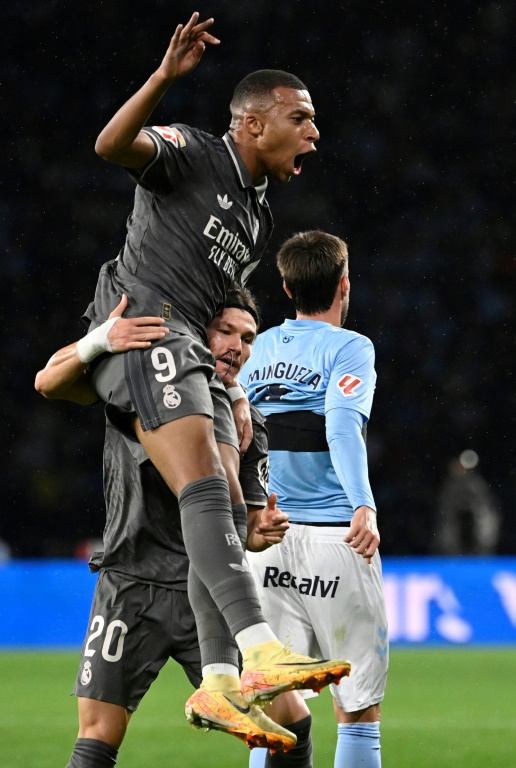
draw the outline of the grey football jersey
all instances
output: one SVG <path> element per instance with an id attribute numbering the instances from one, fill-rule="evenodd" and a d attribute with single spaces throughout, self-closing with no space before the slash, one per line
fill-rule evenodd
<path id="1" fill-rule="evenodd" d="M 263 507 L 267 504 L 268 492 L 269 472 L 268 439 L 264 416 L 254 405 L 250 406 L 253 429 L 253 439 L 246 453 L 241 457 L 239 476 L 245 502 L 248 506 Z"/>
<path id="2" fill-rule="evenodd" d="M 117 426 L 107 418 L 104 452 L 104 489 L 106 505 L 106 523 L 103 536 L 104 552 L 95 552 L 90 561 L 90 570 L 108 569 L 134 580 L 182 590 L 187 590 L 188 561 L 181 531 L 180 515 L 177 500 L 148 458 L 143 448 L 131 432 Z M 267 447 L 267 435 L 262 415 L 252 406 L 253 442 L 241 461 L 240 478 L 245 501 L 252 506 L 265 506 L 267 498 L 265 486 L 268 466 Z"/>
<path id="3" fill-rule="evenodd" d="M 123 278 L 126 273 L 170 301 L 172 312 L 176 309 L 203 334 L 206 326 L 222 307 L 228 286 L 234 277 L 244 283 L 263 255 L 272 231 L 272 217 L 265 196 L 266 182 L 260 187 L 253 186 L 248 172 L 229 134 L 220 138 L 182 124 L 168 126 L 152 126 L 144 129 L 156 145 L 156 155 L 144 169 L 129 172 L 137 182 L 133 212 L 128 219 L 126 243 L 118 258 L 121 267 L 119 277 L 127 282 L 127 293 L 131 296 L 131 279 Z"/>

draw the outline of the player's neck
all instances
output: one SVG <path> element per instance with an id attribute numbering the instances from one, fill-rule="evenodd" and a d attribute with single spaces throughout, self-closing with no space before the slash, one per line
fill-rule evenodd
<path id="1" fill-rule="evenodd" d="M 324 322 L 333 325 L 337 327 L 341 327 L 341 307 L 334 304 L 330 309 L 324 312 L 312 314 L 304 314 L 300 312 L 296 312 L 296 320 L 306 320 Z"/>
<path id="2" fill-rule="evenodd" d="M 263 183 L 266 177 L 265 170 L 262 163 L 257 156 L 255 146 L 243 140 L 239 133 L 231 130 L 230 129 L 229 133 L 241 158 L 249 173 L 253 184 L 256 186 Z"/>

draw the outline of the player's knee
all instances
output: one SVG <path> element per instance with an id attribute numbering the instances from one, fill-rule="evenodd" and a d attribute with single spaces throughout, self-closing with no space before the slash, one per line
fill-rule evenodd
<path id="1" fill-rule="evenodd" d="M 339 723 L 347 724 L 360 723 L 371 723 L 380 721 L 380 704 L 375 704 L 360 710 L 352 712 L 345 712 L 343 708 L 338 705 L 334 698 L 334 708 L 338 724 Z"/>
<path id="2" fill-rule="evenodd" d="M 88 699 L 81 697 L 79 701 L 79 738 L 97 740 L 108 744 L 117 749 L 121 744 L 125 736 L 130 714 L 124 707 L 93 699 Z"/>
<path id="3" fill-rule="evenodd" d="M 310 711 L 302 695 L 299 691 L 294 690 L 277 696 L 270 705 L 270 711 L 266 713 L 276 722 L 280 724 L 290 724 L 301 720 L 310 715 Z"/>

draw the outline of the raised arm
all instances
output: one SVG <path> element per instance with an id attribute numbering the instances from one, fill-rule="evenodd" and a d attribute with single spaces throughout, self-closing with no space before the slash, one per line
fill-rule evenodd
<path id="1" fill-rule="evenodd" d="M 73 343 L 57 351 L 50 359 L 45 367 L 36 374 L 35 389 L 46 398 L 68 400 L 81 405 L 89 405 L 95 403 L 98 399 L 85 373 L 89 362 L 104 352 L 117 353 L 133 349 L 149 347 L 154 340 L 163 338 L 168 332 L 163 319 L 158 317 L 122 318 L 123 313 L 127 306 L 127 298 L 124 294 L 119 304 L 111 314 L 106 322 L 78 342 Z"/>
<path id="2" fill-rule="evenodd" d="M 198 64 L 204 52 L 206 43 L 219 44 L 219 40 L 206 31 L 215 21 L 211 18 L 198 24 L 199 13 L 195 12 L 186 25 L 178 24 L 166 53 L 160 65 L 143 86 L 120 108 L 98 136 L 95 147 L 96 153 L 110 162 L 130 168 L 142 168 L 153 158 L 155 150 L 154 144 L 148 135 L 141 130 L 164 95 L 175 81 L 191 72 Z"/>

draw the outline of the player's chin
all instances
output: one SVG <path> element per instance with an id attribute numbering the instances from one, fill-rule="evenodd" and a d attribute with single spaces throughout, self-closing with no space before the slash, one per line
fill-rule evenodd
<path id="1" fill-rule="evenodd" d="M 273 177 L 277 182 L 285 184 L 289 182 L 295 174 L 293 169 L 281 169 L 275 173 Z"/>
<path id="2" fill-rule="evenodd" d="M 234 385 L 234 381 L 239 373 L 241 366 L 232 365 L 222 360 L 217 360 L 215 371 L 224 382 L 226 386 L 230 386 Z"/>
<path id="3" fill-rule="evenodd" d="M 302 167 L 302 159 L 300 162 L 297 157 L 293 164 L 281 170 L 276 177 L 277 180 L 283 183 L 288 183 L 293 177 L 297 177 L 301 175 Z"/>

